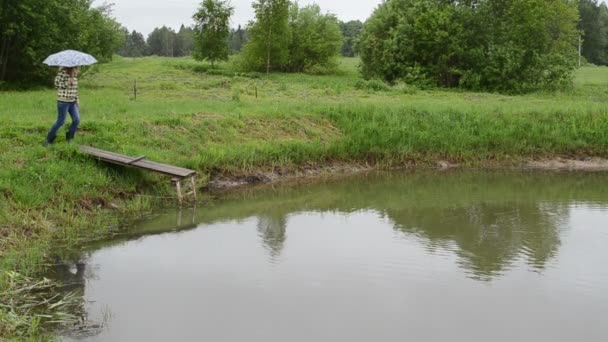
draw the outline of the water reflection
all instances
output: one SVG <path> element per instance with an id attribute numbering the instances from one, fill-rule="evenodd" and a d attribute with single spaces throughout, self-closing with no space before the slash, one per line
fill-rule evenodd
<path id="1" fill-rule="evenodd" d="M 421 237 L 430 252 L 438 247 L 452 249 L 460 258 L 459 263 L 473 278 L 487 280 L 501 274 L 518 258 L 525 257 L 532 270 L 541 272 L 557 253 L 560 243 L 560 230 L 565 228 L 571 204 L 581 202 L 604 203 L 607 199 L 596 185 L 607 180 L 606 174 L 577 174 L 510 172 L 492 172 L 484 173 L 454 172 L 441 174 L 417 173 L 370 175 L 334 182 L 330 181 L 303 185 L 295 188 L 259 189 L 232 194 L 201 215 L 200 223 L 210 223 L 254 216 L 258 218 L 258 229 L 265 244 L 273 257 L 279 255 L 286 239 L 286 217 L 291 214 L 305 211 L 351 213 L 356 211 L 374 209 L 392 221 L 396 231 Z"/>
<path id="2" fill-rule="evenodd" d="M 87 278 L 92 278 L 92 273 L 86 273 L 87 267 L 86 263 L 82 261 L 71 263 L 64 261 L 60 259 L 56 259 L 56 262 L 52 269 L 49 271 L 53 278 L 61 281 L 66 291 L 71 291 L 82 292 L 85 286 Z"/>
<path id="3" fill-rule="evenodd" d="M 608 179 L 608 174 L 500 172 L 457 172 L 441 173 L 390 173 L 269 188 L 264 187 L 224 194 L 204 208 L 168 212 L 142 222 L 115 239 L 93 245 L 77 264 L 58 268 L 57 275 L 85 292 L 84 297 L 92 301 L 86 310 L 92 319 L 104 320 L 103 304 L 109 307 L 112 317 L 109 329 L 96 337 L 99 341 L 134 340 L 215 340 L 296 341 L 329 340 L 367 341 L 374 340 L 451 340 L 450 331 L 460 331 L 459 337 L 478 336 L 467 340 L 572 340 L 583 332 L 592 336 L 606 336 L 601 329 L 589 329 L 589 322 L 606 312 L 608 275 L 601 266 L 608 234 L 601 229 L 581 229 L 605 219 L 608 198 L 602 188 Z M 515 336 L 494 336 L 508 321 Z M 571 327 L 554 330 L 553 321 L 570 321 Z M 447 329 L 428 329 L 429 322 L 436 322 Z M 597 247 L 588 247 L 596 236 Z M 593 206 L 601 209 L 593 216 Z M 580 272 L 580 265 L 589 265 Z"/>
<path id="4" fill-rule="evenodd" d="M 547 207 L 533 203 L 515 203 L 477 203 L 466 207 L 444 208 L 440 210 L 429 208 L 395 210 L 387 211 L 387 215 L 395 222 L 396 229 L 408 234 L 415 234 L 423 238 L 429 249 L 433 250 L 440 246 L 454 250 L 460 258 L 459 263 L 475 278 L 488 280 L 508 269 L 512 262 L 521 256 L 525 257 L 532 268 L 541 272 L 546 264 L 557 252 L 560 243 L 559 228 L 564 226 L 568 216 L 568 208 L 564 205 Z"/>
<path id="5" fill-rule="evenodd" d="M 284 213 L 270 213 L 266 215 L 261 215 L 257 217 L 258 222 L 257 225 L 257 229 L 266 248 L 268 249 L 271 256 L 276 257 L 280 254 L 286 239 L 287 218 Z"/>
<path id="6" fill-rule="evenodd" d="M 226 194 L 219 200 L 200 210 L 193 209 L 166 214 L 145 222 L 121 238 L 128 240 L 146 235 L 190 229 L 206 224 L 255 218 L 261 242 L 269 252 L 271 258 L 279 257 L 287 239 L 288 216 L 295 213 L 314 212 L 352 213 L 363 210 L 374 210 L 393 222 L 395 231 L 420 238 L 430 252 L 438 249 L 451 250 L 459 256 L 458 264 L 474 279 L 489 280 L 503 273 L 516 259 L 525 258 L 531 269 L 540 272 L 558 252 L 561 232 L 569 215 L 569 206 L 575 203 L 606 203 L 608 199 L 597 185 L 608 182 L 608 175 L 600 173 L 595 174 L 524 172 L 476 172 L 456 171 L 447 173 L 397 173 L 373 174 L 335 181 L 329 180 L 294 186 L 253 189 Z"/>

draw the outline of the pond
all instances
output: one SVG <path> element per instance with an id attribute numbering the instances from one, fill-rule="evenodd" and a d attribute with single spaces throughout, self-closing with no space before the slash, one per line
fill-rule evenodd
<path id="1" fill-rule="evenodd" d="M 203 208 L 164 212 L 140 223 L 115 240 L 88 246 L 76 266 L 64 268 L 63 277 L 81 285 L 88 320 L 105 323 L 95 334 L 66 336 L 65 341 L 407 341 L 608 341 L 608 173 L 500 171 L 470 171 L 378 173 L 280 186 L 248 189 L 223 195 Z"/>

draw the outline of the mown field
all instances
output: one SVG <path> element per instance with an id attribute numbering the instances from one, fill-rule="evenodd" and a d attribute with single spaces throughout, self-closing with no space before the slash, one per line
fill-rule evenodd
<path id="1" fill-rule="evenodd" d="M 195 169 L 206 175 L 213 173 L 246 173 L 275 168 L 292 168 L 336 162 L 364 162 L 382 165 L 431 165 L 439 159 L 473 166 L 510 165 L 532 158 L 552 157 L 558 155 L 608 157 L 608 68 L 586 67 L 578 71 L 572 88 L 558 93 L 540 93 L 517 96 L 444 90 L 426 90 L 402 84 L 389 86 L 381 82 L 363 80 L 358 76 L 356 59 L 343 59 L 338 75 L 324 75 L 234 73 L 229 63 L 214 69 L 190 59 L 151 58 L 131 59 L 117 57 L 114 62 L 86 69 L 80 80 L 82 125 L 76 139 L 78 143 Z M 125 215 L 136 214 L 163 203 L 172 203 L 170 184 L 162 177 L 138 171 L 105 166 L 79 154 L 75 145 L 66 143 L 62 134 L 51 148 L 41 146 L 47 131 L 55 119 L 55 92 L 52 88 L 20 92 L 0 92 L 0 265 L 3 271 L 14 270 L 26 275 L 37 275 L 57 247 L 70 247 L 107 235 L 117 228 Z M 8 315 L 0 306 L 0 336 L 22 333 L 31 323 L 32 315 Z M 0 278 L 0 293 L 10 285 L 5 273 Z M 136 81 L 138 90 L 136 100 L 133 89 Z M 202 177 L 199 186 L 204 186 L 206 178 Z"/>

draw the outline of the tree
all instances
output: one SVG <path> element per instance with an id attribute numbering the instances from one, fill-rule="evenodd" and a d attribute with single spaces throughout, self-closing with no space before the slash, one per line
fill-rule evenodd
<path id="1" fill-rule="evenodd" d="M 346 57 L 353 57 L 356 55 L 355 50 L 355 46 L 363 29 L 363 23 L 358 20 L 353 21 L 345 22 L 340 22 L 340 28 L 344 37 L 344 43 L 341 50 L 341 54 Z"/>
<path id="2" fill-rule="evenodd" d="M 176 33 L 173 29 L 163 26 L 159 28 L 155 28 L 149 35 L 147 41 L 147 45 L 145 55 L 153 54 L 154 55 L 168 57 L 178 57 L 187 56 L 191 54 L 193 50 L 193 40 L 194 32 L 192 28 L 181 25 L 179 32 Z M 129 38 L 133 40 L 133 43 L 138 42 L 137 44 L 141 44 L 138 37 L 133 36 Z"/>
<path id="3" fill-rule="evenodd" d="M 463 27 L 457 18 L 455 7 L 440 0 L 431 0 L 427 2 L 420 0 L 389 0 L 378 7 L 372 16 L 366 23 L 358 46 L 360 50 L 362 61 L 362 71 L 365 77 L 372 78 L 381 78 L 387 81 L 392 82 L 402 79 L 408 81 L 424 82 L 428 78 L 438 84 L 452 86 L 454 82 L 449 80 L 455 77 L 453 63 L 460 52 L 462 41 L 456 37 L 462 36 Z M 469 30 L 476 30 L 472 26 Z"/>
<path id="4" fill-rule="evenodd" d="M 147 42 L 150 49 L 151 54 L 159 56 L 170 57 L 174 57 L 174 50 L 176 38 L 176 34 L 174 30 L 165 26 L 160 27 L 162 28 L 155 28 L 152 33 L 148 36 Z"/>
<path id="5" fill-rule="evenodd" d="M 250 23 L 248 30 L 252 36 L 241 55 L 241 67 L 246 70 L 265 71 L 278 70 L 290 72 L 332 72 L 337 66 L 336 61 L 343 43 L 343 38 L 337 18 L 331 14 L 322 14 L 319 5 L 312 5 L 300 8 L 296 2 L 292 2 L 280 0 L 261 0 L 253 4 L 256 14 L 256 21 Z"/>
<path id="6" fill-rule="evenodd" d="M 82 50 L 94 54 L 101 62 L 111 59 L 113 53 L 121 43 L 121 34 L 120 27 L 116 21 L 110 17 L 110 6 L 104 6 L 97 8 L 91 8 L 92 0 L 21 0 L 19 1 L 3 1 L 0 7 L 0 82 L 4 81 L 21 84 L 42 83 L 48 82 L 53 70 L 40 63 L 50 54 L 66 49 Z"/>
<path id="7" fill-rule="evenodd" d="M 297 3 L 293 3 L 290 12 L 290 17 L 289 24 L 291 33 L 291 41 L 289 45 L 289 59 L 287 65 L 287 71 L 296 72 L 309 72 L 315 70 L 325 69 L 325 71 L 334 70 L 337 66 L 336 59 L 338 56 L 343 42 L 343 38 L 337 18 L 333 15 L 329 14 L 321 14 L 321 8 L 317 5 L 312 5 L 301 8 L 299 8 Z"/>
<path id="8" fill-rule="evenodd" d="M 192 27 L 187 27 L 182 24 L 176 36 L 175 45 L 175 56 L 187 56 L 191 55 L 194 50 L 194 31 Z"/>
<path id="9" fill-rule="evenodd" d="M 578 20 L 575 2 L 560 0 L 468 0 L 462 1 L 440 0 L 387 0 L 380 5 L 366 23 L 358 45 L 361 54 L 363 75 L 368 78 L 380 78 L 390 82 L 401 80 L 415 83 L 451 87 L 508 92 L 523 92 L 537 89 L 563 86 L 571 81 L 573 71 L 576 66 L 576 48 L 578 37 L 576 26 Z"/>
<path id="10" fill-rule="evenodd" d="M 560 0 L 510 0 L 503 3 L 488 0 L 483 2 L 477 14 L 482 25 L 478 30 L 478 35 L 485 44 L 480 44 L 471 37 L 468 45 L 479 49 L 481 58 L 473 60 L 474 64 L 466 66 L 467 70 L 464 74 L 466 87 L 476 89 L 486 89 L 507 92 L 525 92 L 540 89 L 555 89 L 571 83 L 576 64 L 579 33 L 576 26 L 579 19 L 575 2 Z"/>
<path id="11" fill-rule="evenodd" d="M 194 56 L 196 60 L 208 60 L 213 66 L 216 61 L 224 61 L 228 59 L 229 51 L 227 40 L 230 34 L 229 21 L 234 9 L 227 1 L 221 0 L 204 0 L 200 5 L 198 12 L 193 17 L 195 21 L 194 36 L 195 43 Z"/>
<path id="12" fill-rule="evenodd" d="M 111 60 L 114 53 L 120 46 L 124 45 L 124 36 L 121 32 L 121 26 L 111 16 L 112 11 L 110 5 L 105 4 L 99 7 L 91 9 L 87 12 L 85 18 L 81 24 L 80 36 L 82 40 L 82 49 L 95 56 L 101 62 L 106 62 Z"/>
<path id="13" fill-rule="evenodd" d="M 232 53 L 236 53 L 240 52 L 245 45 L 246 45 L 249 40 L 249 34 L 247 30 L 242 28 L 240 24 L 237 29 L 231 29 L 230 35 L 228 40 L 230 49 Z"/>
<path id="14" fill-rule="evenodd" d="M 604 3 L 598 4 L 598 0 L 579 0 L 579 6 L 580 20 L 579 27 L 583 32 L 583 37 L 582 54 L 589 62 L 600 65 L 604 65 L 608 64 L 608 9 Z"/>
<path id="15" fill-rule="evenodd" d="M 288 61 L 290 36 L 289 25 L 289 10 L 290 2 L 287 0 L 256 0 L 253 4 L 255 15 L 255 21 L 250 23 L 248 29 L 251 35 L 251 39 L 245 48 L 244 55 L 244 59 L 246 64 L 245 68 L 249 69 L 260 70 L 264 69 L 269 74 L 274 65 L 278 67 L 285 65 Z"/>
<path id="16" fill-rule="evenodd" d="M 124 57 L 138 57 L 147 56 L 149 53 L 149 48 L 142 34 L 134 30 L 130 33 L 126 28 L 123 29 L 124 35 L 124 40 L 125 42 L 122 47 L 118 50 L 118 54 Z"/>

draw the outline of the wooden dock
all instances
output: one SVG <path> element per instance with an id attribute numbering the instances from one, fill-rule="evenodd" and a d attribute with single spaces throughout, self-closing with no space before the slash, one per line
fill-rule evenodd
<path id="1" fill-rule="evenodd" d="M 88 146 L 79 146 L 80 151 L 85 154 L 92 156 L 99 160 L 110 163 L 127 167 L 132 167 L 163 174 L 172 177 L 172 182 L 175 184 L 179 201 L 182 202 L 184 197 L 182 193 L 182 180 L 189 178 L 192 190 L 184 195 L 193 195 L 196 199 L 196 185 L 195 181 L 196 171 L 175 166 L 151 161 L 147 160 L 145 156 L 133 157 L 120 154 L 99 149 Z"/>

